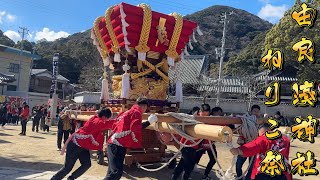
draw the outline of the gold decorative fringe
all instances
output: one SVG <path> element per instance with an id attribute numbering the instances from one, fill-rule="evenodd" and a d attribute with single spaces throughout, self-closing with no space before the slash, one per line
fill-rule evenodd
<path id="1" fill-rule="evenodd" d="M 176 13 L 173 13 L 172 16 L 175 17 L 175 21 L 176 20 L 174 29 L 172 37 L 170 41 L 170 44 L 168 50 L 165 52 L 167 56 L 174 58 L 174 59 L 178 57 L 179 55 L 176 51 L 176 49 L 181 33 L 183 25 L 183 20 L 182 16 Z"/>
<path id="2" fill-rule="evenodd" d="M 115 53 L 119 53 L 119 44 L 114 31 L 112 25 L 110 18 L 113 11 L 113 8 L 116 6 L 111 6 L 113 7 L 108 8 L 105 14 L 106 24 L 107 29 L 110 37 L 112 41 L 112 51 Z"/>
<path id="3" fill-rule="evenodd" d="M 102 49 L 102 53 L 103 59 L 107 57 L 108 53 L 108 50 L 103 40 L 102 39 L 100 32 L 99 25 L 99 24 L 101 20 L 102 18 L 103 20 L 103 16 L 101 16 L 97 18 L 96 19 L 94 22 L 94 30 L 96 37 L 97 38 L 100 45 Z"/>
<path id="4" fill-rule="evenodd" d="M 151 29 L 152 13 L 150 6 L 149 6 L 145 4 L 140 4 L 139 7 L 143 8 L 144 15 L 143 19 L 143 23 L 141 32 L 138 46 L 135 47 L 136 50 L 140 52 L 144 52 L 144 53 L 149 51 L 150 49 L 147 45 L 149 37 L 150 29 Z"/>

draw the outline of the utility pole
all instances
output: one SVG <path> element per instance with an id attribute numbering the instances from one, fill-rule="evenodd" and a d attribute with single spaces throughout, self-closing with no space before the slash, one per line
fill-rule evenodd
<path id="1" fill-rule="evenodd" d="M 18 76 L 18 80 L 17 91 L 20 91 L 20 83 L 21 69 L 22 69 L 21 67 L 23 55 L 23 43 L 25 36 L 26 32 L 27 34 L 29 30 L 25 27 L 18 27 L 22 30 L 20 31 L 21 30 L 17 31 L 21 34 L 22 39 L 21 40 L 20 53 L 19 66 L 18 71 L 19 69 Z"/>
<path id="2" fill-rule="evenodd" d="M 53 68 L 52 77 L 53 91 L 54 91 L 52 96 L 51 107 L 51 112 L 50 116 L 52 121 L 51 122 L 51 123 L 55 122 L 53 120 L 56 118 L 57 110 L 58 101 L 57 86 L 58 67 L 59 55 L 59 53 L 55 53 L 53 57 Z"/>
<path id="3" fill-rule="evenodd" d="M 218 84 L 217 95 L 216 106 L 219 106 L 220 102 L 221 87 L 221 83 L 223 74 L 222 72 L 223 60 L 225 56 L 225 46 L 226 30 L 226 26 L 228 22 L 227 18 L 227 14 L 226 12 L 222 15 L 222 19 L 223 18 L 221 22 L 223 22 L 224 26 L 223 29 L 222 44 L 219 54 L 218 52 L 218 56 L 220 56 L 219 74 L 218 79 Z M 230 12 L 229 15 L 232 15 L 233 13 L 234 12 Z"/>
<path id="4" fill-rule="evenodd" d="M 36 47 L 31 48 L 33 49 L 32 54 L 32 60 L 31 58 L 32 62 L 31 60 L 30 70 L 29 74 L 30 74 L 28 86 L 28 92 L 30 92 L 31 82 L 32 71 L 34 63 L 34 58 Z"/>

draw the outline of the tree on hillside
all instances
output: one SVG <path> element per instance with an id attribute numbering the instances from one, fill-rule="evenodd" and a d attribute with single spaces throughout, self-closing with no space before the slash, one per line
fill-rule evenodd
<path id="1" fill-rule="evenodd" d="M 267 32 L 262 32 L 254 38 L 254 40 L 249 43 L 246 48 L 243 49 L 237 56 L 233 57 L 226 63 L 224 68 L 225 74 L 236 76 L 252 75 L 257 73 L 260 70 L 262 70 L 260 61 L 262 54 L 264 50 L 264 45 L 265 37 Z"/>
<path id="2" fill-rule="evenodd" d="M 80 81 L 79 81 L 82 85 L 82 87 L 88 91 L 99 92 L 101 89 L 101 84 L 102 80 L 101 78 L 103 75 L 103 66 L 102 64 L 92 67 L 88 66 L 83 68 L 80 77 Z"/>
<path id="3" fill-rule="evenodd" d="M 8 37 L 4 35 L 2 31 L 0 29 L 0 44 L 7 46 L 12 47 L 15 45 L 15 42 Z"/>
<path id="4" fill-rule="evenodd" d="M 59 73 L 65 77 L 70 80 L 71 83 L 79 83 L 81 74 L 82 75 L 83 73 L 85 77 L 89 73 L 95 72 L 92 68 L 101 60 L 100 56 L 95 47 L 92 43 L 90 36 L 90 30 L 83 33 L 77 33 L 70 36 L 66 38 L 61 38 L 52 42 L 46 41 L 41 41 L 36 44 L 37 52 L 43 58 L 35 63 L 36 68 L 44 68 L 52 71 L 52 58 L 54 53 L 59 53 Z M 88 81 L 95 81 L 89 77 Z M 91 69 L 91 72 L 88 70 Z"/>
<path id="5" fill-rule="evenodd" d="M 227 13 L 233 11 L 234 13 L 230 16 L 229 23 L 227 27 L 226 35 L 226 47 L 228 50 L 226 51 L 225 62 L 226 62 L 232 57 L 236 55 L 250 43 L 259 33 L 264 32 L 268 30 L 272 27 L 272 24 L 266 21 L 261 19 L 255 15 L 249 13 L 243 10 L 225 6 L 213 6 L 207 8 L 203 10 L 190 15 L 184 16 L 188 19 L 197 22 L 204 35 L 200 37 L 196 37 L 198 42 L 193 44 L 194 50 L 189 50 L 191 54 L 209 54 L 209 63 L 217 63 L 220 61 L 215 58 L 215 51 L 216 47 L 221 47 L 221 41 L 223 26 L 220 22 L 222 13 L 227 12 Z"/>
<path id="6" fill-rule="evenodd" d="M 319 32 L 320 26 L 320 20 L 318 17 L 314 23 L 314 27 L 311 28 L 307 27 L 299 27 L 296 21 L 291 18 L 292 11 L 300 11 L 301 2 L 296 4 L 289 10 L 285 14 L 278 24 L 273 27 L 267 34 L 265 40 L 265 48 L 263 53 L 265 54 L 268 49 L 279 49 L 283 52 L 284 56 L 284 67 L 282 72 L 283 74 L 295 76 L 295 73 L 300 80 L 306 79 L 310 79 L 315 78 L 315 80 L 319 80 L 320 74 L 320 65 L 317 54 L 314 55 L 315 61 L 313 64 L 306 60 L 302 64 L 297 63 L 298 53 L 292 50 L 293 45 L 301 40 L 302 37 L 306 37 L 310 39 L 315 45 L 320 44 L 320 36 Z M 308 5 L 316 9 L 320 6 L 320 1 L 314 1 Z"/>
<path id="7" fill-rule="evenodd" d="M 311 63 L 307 60 L 300 64 L 297 61 L 298 53 L 292 50 L 293 45 L 301 40 L 302 37 L 306 37 L 312 40 L 315 45 L 320 44 L 320 36 L 319 32 L 320 26 L 320 19 L 317 18 L 312 28 L 306 27 L 299 27 L 295 20 L 292 19 L 291 15 L 293 11 L 300 11 L 301 1 L 296 1 L 295 5 L 285 13 L 283 18 L 267 32 L 259 35 L 244 49 L 240 52 L 238 56 L 231 58 L 226 64 L 225 68 L 226 72 L 233 75 L 242 74 L 253 74 L 259 71 L 264 70 L 261 65 L 261 57 L 266 54 L 268 49 L 278 49 L 282 51 L 284 55 L 283 71 L 274 70 L 271 74 L 278 73 L 280 72 L 282 76 L 296 77 L 300 79 L 300 80 L 309 79 L 319 80 L 320 74 L 320 64 L 318 59 L 320 56 L 315 53 L 315 63 Z M 309 6 L 311 6 L 316 9 L 320 5 L 320 1 L 310 2 Z"/>
<path id="8" fill-rule="evenodd" d="M 24 40 L 22 41 L 18 41 L 17 44 L 14 45 L 15 48 L 21 49 L 22 45 L 23 42 L 23 50 L 24 50 L 28 51 L 33 52 L 33 48 L 35 45 L 35 43 L 33 42 L 29 42 L 28 40 Z"/>

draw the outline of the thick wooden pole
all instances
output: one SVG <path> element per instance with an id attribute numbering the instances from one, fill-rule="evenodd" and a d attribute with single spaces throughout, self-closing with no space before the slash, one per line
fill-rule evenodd
<path id="1" fill-rule="evenodd" d="M 202 116 L 204 117 L 197 116 L 195 119 L 205 124 L 223 125 L 236 124 L 242 124 L 242 122 L 240 118 L 239 117 L 215 116 Z M 171 116 L 169 116 L 165 114 L 156 114 L 158 118 L 158 122 L 175 123 L 179 122 L 181 121 Z M 83 121 L 87 121 L 90 117 L 90 115 L 92 115 L 96 112 L 79 112 L 78 110 L 78 114 L 77 119 Z M 262 124 L 266 122 L 267 122 L 267 118 L 259 118 L 258 120 L 258 124 Z M 145 120 L 152 114 L 148 113 L 144 113 L 146 114 L 143 114 L 143 119 Z M 116 116 L 119 114 L 117 113 L 113 113 L 114 116 Z M 72 114 L 72 118 L 75 118 L 74 114 L 73 116 Z"/>
<path id="2" fill-rule="evenodd" d="M 226 126 L 221 126 L 202 124 L 197 124 L 195 125 L 189 125 L 185 126 L 185 132 L 189 135 L 195 138 L 201 139 L 205 139 L 218 142 L 222 142 L 231 141 L 232 139 L 232 129 Z M 151 124 L 147 129 L 154 130 L 161 132 L 165 132 L 170 133 L 177 134 L 169 124 L 164 122 L 158 122 L 157 126 L 156 123 Z"/>
<path id="3" fill-rule="evenodd" d="M 231 128 L 230 128 L 226 126 L 212 125 L 204 124 L 198 124 L 194 125 L 189 125 L 185 126 L 185 132 L 189 135 L 195 138 L 212 140 L 213 141 L 222 142 L 226 142 L 226 140 L 231 141 L 232 139 L 232 133 L 233 135 Z M 150 125 L 147 129 L 154 130 L 161 132 L 164 132 L 177 134 L 178 133 L 173 130 L 173 128 L 169 126 L 168 122 L 166 122 L 165 117 L 166 116 L 160 116 L 160 118 L 158 122 L 158 128 L 156 128 L 156 124 L 154 123 Z M 71 118 L 83 121 L 87 121 L 92 116 L 88 115 L 77 115 L 77 117 L 73 114 L 72 113 Z M 174 120 L 170 119 L 172 123 L 173 122 L 182 122 L 179 120 Z M 142 117 L 147 119 L 148 115 Z"/>
<path id="4" fill-rule="evenodd" d="M 287 134 L 291 132 L 291 127 L 286 127 L 282 126 L 278 128 L 275 130 L 279 130 L 282 134 Z"/>

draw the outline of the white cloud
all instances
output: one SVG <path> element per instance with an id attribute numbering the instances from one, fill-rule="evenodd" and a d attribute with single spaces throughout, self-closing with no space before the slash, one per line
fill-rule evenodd
<path id="1" fill-rule="evenodd" d="M 33 40 L 34 32 L 30 32 L 32 33 L 28 32 L 27 37 L 28 40 L 31 41 Z"/>
<path id="2" fill-rule="evenodd" d="M 15 21 L 17 17 L 16 16 L 11 14 L 7 14 L 6 17 L 7 21 L 10 22 L 14 22 Z"/>
<path id="3" fill-rule="evenodd" d="M 275 6 L 274 6 L 270 4 L 266 4 L 266 5 L 262 7 L 260 11 L 258 12 L 258 16 L 263 19 L 268 21 L 274 24 L 280 19 L 282 18 L 286 10 L 288 10 L 288 6 L 287 5 Z"/>
<path id="4" fill-rule="evenodd" d="M 16 43 L 21 40 L 21 37 L 19 33 L 11 30 L 6 30 L 8 31 L 4 32 L 4 35 L 8 36 L 8 37 Z"/>
<path id="5" fill-rule="evenodd" d="M 4 11 L 0 11 L 0 24 L 4 23 L 3 22 L 3 17 L 5 17 L 6 12 Z"/>
<path id="6" fill-rule="evenodd" d="M 0 24 L 4 23 L 5 21 L 8 22 L 14 22 L 17 18 L 17 16 L 10 14 L 5 11 L 0 11 Z"/>
<path id="7" fill-rule="evenodd" d="M 64 31 L 54 32 L 56 31 L 50 31 L 50 29 L 45 27 L 42 31 L 39 31 L 35 33 L 35 37 L 34 40 L 37 41 L 42 39 L 46 39 L 48 41 L 53 41 L 60 38 L 64 38 L 70 35 L 70 34 Z"/>

